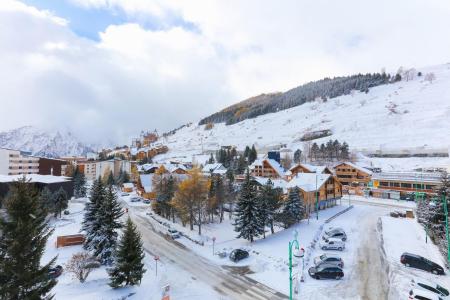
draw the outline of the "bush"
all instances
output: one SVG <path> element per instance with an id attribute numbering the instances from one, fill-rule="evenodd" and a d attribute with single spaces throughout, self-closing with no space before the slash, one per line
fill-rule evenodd
<path id="1" fill-rule="evenodd" d="M 100 267 L 100 263 L 86 252 L 80 252 L 74 254 L 71 259 L 67 262 L 66 266 L 66 270 L 71 273 L 82 283 L 86 280 L 91 271 L 96 268 Z"/>
<path id="2" fill-rule="evenodd" d="M 214 127 L 214 123 L 210 122 L 209 124 L 208 122 L 205 126 L 205 130 L 210 130 Z"/>

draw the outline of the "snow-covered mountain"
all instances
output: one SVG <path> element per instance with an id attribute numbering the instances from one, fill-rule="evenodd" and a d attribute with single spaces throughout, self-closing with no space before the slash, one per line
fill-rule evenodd
<path id="1" fill-rule="evenodd" d="M 52 157 L 57 157 L 75 155 L 82 155 L 93 151 L 92 147 L 84 144 L 77 139 L 73 134 L 68 131 L 59 130 L 55 131 L 49 131 L 30 126 L 26 126 L 4 132 L 0 132 L 0 147 L 15 149 L 24 151 L 28 151 L 37 156 Z"/>
<path id="2" fill-rule="evenodd" d="M 301 141 L 305 134 L 321 130 L 328 130 L 331 135 L 313 141 L 323 143 L 330 139 L 336 139 L 349 143 L 351 149 L 370 152 L 412 152 L 448 153 L 450 142 L 450 63 L 433 67 L 417 69 L 399 82 L 373 87 L 368 93 L 355 91 L 350 94 L 330 99 L 325 102 L 321 99 L 274 113 L 269 113 L 231 125 L 223 123 L 214 124 L 213 129 L 205 130 L 205 125 L 190 124 L 163 139 L 171 151 L 157 158 L 162 159 L 176 158 L 190 160 L 193 155 L 197 156 L 219 148 L 224 145 L 234 145 L 241 149 L 254 143 L 257 148 L 265 150 L 285 145 L 290 149 L 302 149 L 306 143 Z"/>

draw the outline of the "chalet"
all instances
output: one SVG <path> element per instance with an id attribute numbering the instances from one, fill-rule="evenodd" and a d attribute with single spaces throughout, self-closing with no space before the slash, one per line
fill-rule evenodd
<path id="1" fill-rule="evenodd" d="M 324 209 L 336 205 L 336 200 L 342 198 L 342 185 L 335 176 L 325 173 L 297 173 L 286 185 L 287 189 L 297 186 L 303 194 L 303 198 L 305 202 L 306 209 L 308 213 L 314 211 L 316 206 L 320 209 Z"/>
<path id="2" fill-rule="evenodd" d="M 210 164 L 207 164 L 203 167 L 202 172 L 204 176 L 217 175 L 224 176 L 227 171 L 227 169 L 220 163 L 214 163 Z"/>
<path id="3" fill-rule="evenodd" d="M 141 166 L 140 167 L 140 171 L 145 173 L 148 174 L 158 173 L 163 174 L 161 173 L 182 174 L 186 174 L 187 172 L 187 167 L 182 164 L 178 164 L 168 163 L 162 164 L 155 163 L 151 164 L 145 164 Z"/>
<path id="4" fill-rule="evenodd" d="M 295 165 L 289 169 L 286 173 L 288 180 L 289 180 L 299 173 L 319 173 L 328 174 L 332 175 L 334 173 L 326 166 L 317 166 L 308 164 L 304 164 L 300 163 L 300 164 Z"/>
<path id="5" fill-rule="evenodd" d="M 188 175 L 187 174 L 167 173 L 160 173 L 160 175 L 154 173 L 152 174 L 141 174 L 139 175 L 139 179 L 136 187 L 139 194 L 143 197 L 147 199 L 156 199 L 157 195 L 156 196 L 156 192 L 153 188 L 153 183 L 155 176 L 165 176 L 163 177 L 173 176 L 175 180 L 176 180 L 180 182 L 186 179 Z"/>
<path id="6" fill-rule="evenodd" d="M 309 214 L 316 210 L 316 205 L 319 210 L 336 205 L 336 201 L 342 197 L 342 185 L 334 175 L 325 173 L 303 173 L 298 173 L 289 181 L 280 178 L 270 179 L 275 187 L 283 189 L 284 194 L 287 194 L 289 189 L 296 187 L 298 187 L 303 197 L 307 213 Z M 261 186 L 267 183 L 270 178 L 258 177 L 254 177 L 255 181 Z"/>
<path id="7" fill-rule="evenodd" d="M 130 193 L 133 192 L 134 185 L 132 184 L 134 183 L 123 183 L 122 186 L 122 192 Z"/>
<path id="8" fill-rule="evenodd" d="M 371 179 L 373 172 L 363 167 L 357 165 L 350 162 L 344 162 L 338 164 L 334 166 L 335 173 L 338 179 L 342 185 L 351 186 L 367 186 Z"/>
<path id="9" fill-rule="evenodd" d="M 370 185 L 369 194 L 371 196 L 378 197 L 399 199 L 408 194 L 415 192 L 422 193 L 430 195 L 435 193 L 437 188 L 439 188 L 441 184 L 441 173 L 415 172 L 383 172 L 381 173 L 374 173 L 372 176 L 372 180 Z"/>
<path id="10" fill-rule="evenodd" d="M 285 172 L 283 168 L 278 161 L 268 158 L 264 158 L 266 159 L 258 159 L 253 162 L 250 166 L 250 171 L 252 176 L 256 177 L 275 178 L 285 178 Z"/>

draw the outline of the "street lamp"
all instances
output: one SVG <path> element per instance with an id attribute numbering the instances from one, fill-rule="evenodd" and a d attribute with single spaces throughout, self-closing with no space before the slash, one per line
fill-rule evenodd
<path id="1" fill-rule="evenodd" d="M 154 255 L 155 265 L 155 275 L 157 278 L 157 263 L 160 258 L 158 258 L 160 257 L 156 255 L 155 257 Z"/>
<path id="2" fill-rule="evenodd" d="M 450 264 L 450 242 L 449 237 L 448 218 L 448 213 L 447 202 L 445 193 L 442 194 L 442 199 L 444 207 L 445 219 L 446 230 L 447 248 L 447 263 Z"/>
<path id="3" fill-rule="evenodd" d="M 316 220 L 318 220 L 319 216 L 319 201 L 318 203 L 319 199 L 318 201 L 319 195 L 317 189 L 317 169 L 316 171 L 316 187 L 315 191 L 316 195 Z"/>
<path id="4" fill-rule="evenodd" d="M 294 240 L 290 241 L 289 244 L 289 279 L 290 291 L 290 295 L 289 299 L 291 300 L 293 299 L 292 292 L 292 247 L 295 246 L 295 249 L 299 250 L 298 249 L 300 248 L 299 245 L 297 238 L 298 234 L 298 230 L 294 230 Z"/>

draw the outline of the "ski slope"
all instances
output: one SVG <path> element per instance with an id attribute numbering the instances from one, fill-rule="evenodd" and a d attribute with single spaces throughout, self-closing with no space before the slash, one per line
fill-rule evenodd
<path id="1" fill-rule="evenodd" d="M 264 115 L 227 126 L 223 123 L 217 124 L 210 130 L 205 130 L 205 125 L 199 126 L 197 122 L 183 128 L 162 141 L 171 149 L 166 155 L 158 156 L 158 160 L 173 158 L 189 161 L 196 155 L 200 161 L 202 155 L 226 145 L 237 146 L 238 151 L 248 145 L 254 144 L 261 151 L 276 148 L 283 144 L 290 149 L 304 148 L 300 138 L 307 132 L 330 129 L 333 135 L 313 141 L 320 143 L 325 142 L 331 138 L 349 143 L 351 149 L 362 152 L 387 151 L 412 151 L 448 153 L 450 142 L 450 63 L 433 67 L 416 69 L 424 74 L 409 81 L 403 80 L 399 82 L 373 88 L 367 93 L 355 92 L 351 94 L 331 99 L 325 102 L 319 101 L 304 104 L 290 109 Z M 437 77 L 433 82 L 425 81 L 424 75 L 431 72 Z"/>

